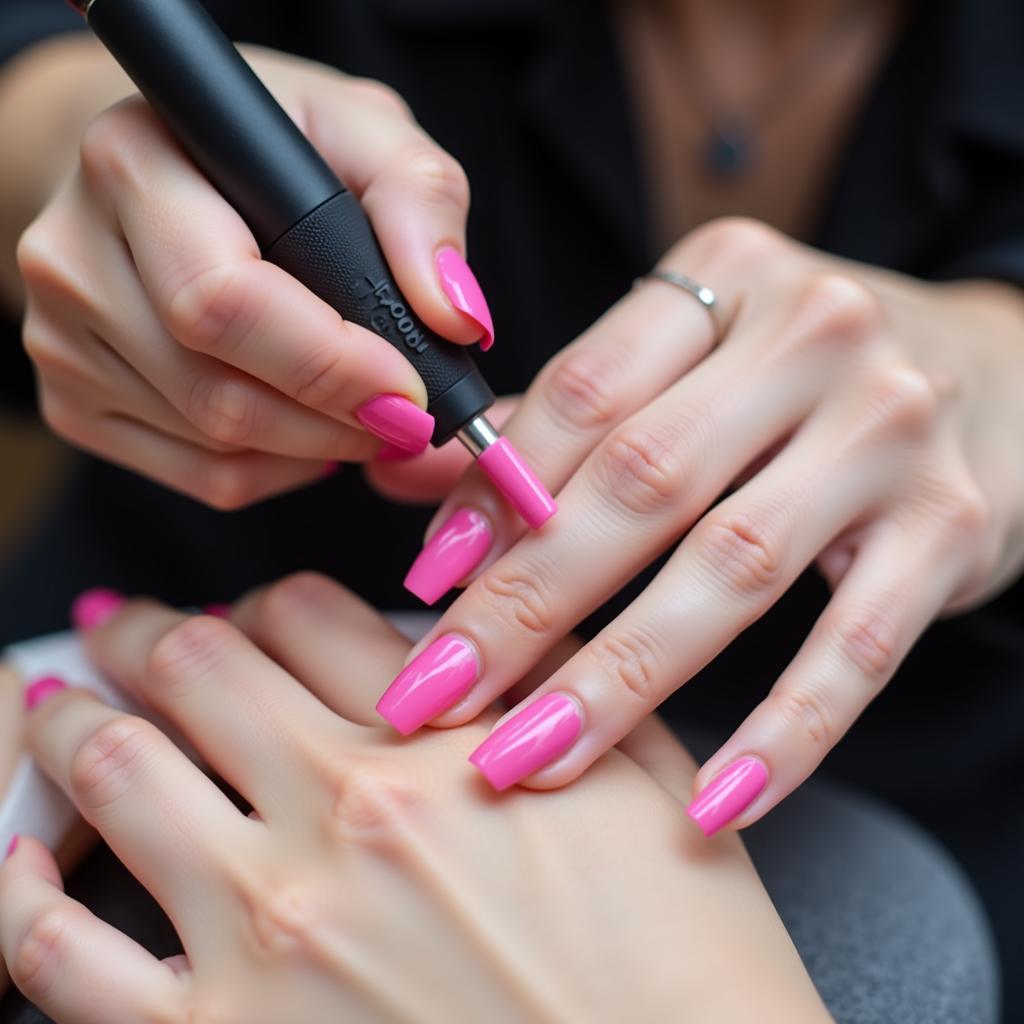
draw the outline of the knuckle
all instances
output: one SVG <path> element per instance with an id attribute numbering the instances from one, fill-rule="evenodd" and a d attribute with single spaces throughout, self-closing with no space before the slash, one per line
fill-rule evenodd
<path id="1" fill-rule="evenodd" d="M 334 585 L 327 577 L 313 571 L 301 571 L 290 575 L 271 586 L 263 595 L 257 612 L 259 629 L 263 635 L 287 633 L 289 624 L 306 617 L 311 606 L 320 604 L 329 591 L 333 591 Z"/>
<path id="2" fill-rule="evenodd" d="M 926 437 L 933 432 L 940 418 L 942 402 L 939 393 L 926 373 L 910 365 L 895 363 L 876 368 L 867 379 L 866 388 L 867 402 L 874 415 L 869 417 L 887 438 L 895 436 L 912 441 Z"/>
<path id="3" fill-rule="evenodd" d="M 763 522 L 747 514 L 735 512 L 709 516 L 697 529 L 697 549 L 713 577 L 724 583 L 730 591 L 743 595 L 756 596 L 772 590 L 779 584 L 782 567 L 782 554 L 771 532 Z"/>
<path id="4" fill-rule="evenodd" d="M 346 90 L 353 105 L 359 108 L 365 107 L 376 108 L 382 112 L 393 114 L 405 120 L 413 121 L 411 109 L 398 91 L 385 83 L 374 79 L 353 77 L 346 81 Z"/>
<path id="5" fill-rule="evenodd" d="M 244 447 L 252 440 L 257 431 L 259 415 L 259 401 L 253 390 L 241 381 L 215 371 L 198 373 L 190 386 L 185 402 L 185 416 L 209 439 L 225 445 Z"/>
<path id="6" fill-rule="evenodd" d="M 77 914 L 68 908 L 62 907 L 45 910 L 33 919 L 11 958 L 10 969 L 11 978 L 23 993 L 36 1001 L 45 1002 L 59 976 L 66 951 L 73 937 Z"/>
<path id="7" fill-rule="evenodd" d="M 964 482 L 949 491 L 939 505 L 937 510 L 941 531 L 955 542 L 973 540 L 987 536 L 992 522 L 993 512 L 990 500 L 979 485 Z"/>
<path id="8" fill-rule="evenodd" d="M 811 746 L 824 752 L 831 748 L 837 738 L 834 713 L 822 686 L 805 683 L 798 687 L 773 696 L 778 714 L 787 725 L 794 727 L 810 742 Z"/>
<path id="9" fill-rule="evenodd" d="M 119 108 L 115 106 L 99 113 L 85 127 L 79 140 L 79 162 L 84 173 L 89 177 L 95 179 L 105 177 L 112 169 L 124 140 L 124 126 Z"/>
<path id="10" fill-rule="evenodd" d="M 142 719 L 128 715 L 120 715 L 103 723 L 84 739 L 72 756 L 69 773 L 70 786 L 80 806 L 92 814 L 97 814 L 120 800 L 139 776 L 153 748 L 153 728 Z"/>
<path id="11" fill-rule="evenodd" d="M 422 782 L 415 781 L 406 773 L 383 763 L 354 763 L 350 760 L 334 761 L 324 773 L 330 799 L 325 826 L 331 841 L 343 844 L 358 843 L 376 845 L 388 845 L 399 841 L 408 824 L 411 812 L 425 797 Z"/>
<path id="12" fill-rule="evenodd" d="M 31 288 L 37 284 L 49 282 L 53 277 L 55 264 L 53 244 L 45 217 L 40 217 L 35 220 L 22 232 L 17 241 L 15 253 L 16 262 L 19 272 L 27 287 Z"/>
<path id="13" fill-rule="evenodd" d="M 304 357 L 298 364 L 291 394 L 297 401 L 313 409 L 319 409 L 336 399 L 346 386 L 349 375 L 344 351 L 336 344 L 331 343 L 320 346 Z"/>
<path id="14" fill-rule="evenodd" d="M 222 620 L 208 616 L 193 616 L 180 621 L 169 629 L 156 641 L 148 655 L 143 672 L 143 685 L 148 689 L 163 692 L 183 689 L 208 676 L 222 664 L 235 636 L 231 626 Z"/>
<path id="15" fill-rule="evenodd" d="M 499 562 L 486 571 L 478 580 L 480 599 L 486 608 L 509 630 L 534 636 L 547 636 L 557 623 L 552 593 L 544 581 L 546 577 L 531 565 L 518 564 L 505 566 Z"/>
<path id="16" fill-rule="evenodd" d="M 871 289 L 853 277 L 842 273 L 826 272 L 814 274 L 805 282 L 797 300 L 796 322 L 802 329 L 797 332 L 800 339 L 817 346 L 824 345 L 845 346 L 861 342 L 876 336 L 884 321 L 884 308 L 880 300 Z"/>
<path id="17" fill-rule="evenodd" d="M 289 879 L 262 878 L 258 884 L 252 882 L 242 886 L 242 899 L 248 911 L 249 925 L 247 932 L 253 951 L 261 961 L 278 961 L 307 956 L 317 948 L 322 919 L 322 899 L 318 900 L 314 888 L 305 882 L 299 883 Z"/>
<path id="18" fill-rule="evenodd" d="M 605 361 L 595 357 L 584 350 L 566 352 L 554 361 L 545 377 L 545 396 L 547 403 L 557 417 L 581 431 L 604 427 L 617 422 L 622 412 L 622 402 L 617 392 L 614 378 Z"/>
<path id="19" fill-rule="evenodd" d="M 852 615 L 840 622 L 836 630 L 837 647 L 842 662 L 853 664 L 860 673 L 868 679 L 877 683 L 885 682 L 896 669 L 898 654 L 896 631 L 886 617 L 870 611 L 864 611 Z"/>
<path id="20" fill-rule="evenodd" d="M 255 470 L 233 456 L 229 456 L 203 458 L 196 468 L 195 483 L 191 489 L 197 498 L 213 508 L 222 511 L 234 511 L 245 507 L 252 503 L 258 495 L 261 481 L 255 474 Z"/>
<path id="21" fill-rule="evenodd" d="M 617 687 L 636 697 L 645 704 L 654 703 L 658 690 L 659 668 L 663 664 L 664 658 L 660 642 L 652 632 L 641 627 L 634 626 L 627 631 L 599 635 L 590 646 L 591 656 L 599 667 Z"/>
<path id="22" fill-rule="evenodd" d="M 252 277 L 245 272 L 245 267 L 236 262 L 227 262 L 200 267 L 169 286 L 166 310 L 166 325 L 171 334 L 187 348 L 227 358 L 239 346 L 260 316 L 266 303 L 265 292 L 252 286 Z"/>
<path id="23" fill-rule="evenodd" d="M 674 438 L 658 430 L 629 425 L 613 433 L 603 445 L 599 457 L 598 472 L 602 487 L 610 498 L 630 512 L 640 515 L 661 513 L 676 506 L 683 496 L 686 474 L 678 453 L 678 446 Z"/>
<path id="24" fill-rule="evenodd" d="M 139 168 L 139 161 L 150 147 L 151 138 L 140 131 L 153 125 L 154 117 L 148 105 L 139 96 L 131 96 L 117 103 L 96 115 L 84 129 L 79 142 L 79 163 L 86 180 L 101 183 L 109 179 L 145 184 L 144 177 Z"/>
<path id="25" fill-rule="evenodd" d="M 740 216 L 726 216 L 709 221 L 692 232 L 688 240 L 695 248 L 699 248 L 708 260 L 716 262 L 726 258 L 758 261 L 773 257 L 788 243 L 786 237 L 776 229 L 756 219 Z"/>
<path id="26" fill-rule="evenodd" d="M 470 187 L 467 175 L 458 161 L 442 150 L 431 147 L 414 151 L 403 161 L 406 172 L 416 184 L 419 193 L 425 201 L 442 205 L 451 205 L 461 209 L 469 208 L 470 200 Z"/>

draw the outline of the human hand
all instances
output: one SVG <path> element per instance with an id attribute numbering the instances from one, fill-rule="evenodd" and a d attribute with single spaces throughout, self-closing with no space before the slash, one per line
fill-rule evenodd
<path id="1" fill-rule="evenodd" d="M 655 720 L 622 751 L 612 751 L 579 785 L 561 793 L 495 795 L 466 769 L 461 759 L 486 732 L 486 721 L 402 743 L 375 721 L 372 703 L 381 676 L 401 663 L 409 645 L 355 598 L 320 577 L 302 575 L 251 596 L 233 611 L 234 624 L 208 617 L 189 617 L 149 602 L 131 602 L 86 636 L 91 655 L 109 676 L 164 714 L 255 808 L 247 818 L 152 725 L 114 711 L 74 688 L 52 695 L 29 715 L 29 740 L 39 761 L 166 910 L 182 939 L 185 955 L 162 963 L 62 893 L 59 872 L 43 846 L 23 837 L 0 871 L 0 947 L 17 985 L 60 1024 L 216 1019 L 223 1022 L 340 1021 L 665 1021 L 680 1013 L 705 1021 L 826 1020 L 827 1016 L 737 839 L 706 848 L 682 814 L 678 799 L 695 766 Z"/>
<path id="2" fill-rule="evenodd" d="M 982 602 L 1015 577 L 1024 557 L 1021 439 L 1024 435 L 1024 304 L 1016 290 L 993 284 L 929 285 L 822 255 L 753 222 L 727 220 L 702 227 L 672 249 L 661 264 L 715 289 L 723 338 L 713 350 L 714 324 L 700 303 L 670 284 L 647 280 L 544 368 L 505 430 L 559 499 L 561 515 L 527 537 L 472 468 L 435 518 L 427 546 L 406 584 L 431 601 L 480 563 L 476 578 L 418 647 L 413 667 L 384 697 L 380 710 L 401 730 L 469 722 L 525 673 L 552 644 L 680 538 L 685 538 L 643 595 L 506 717 L 503 726 L 473 757 L 493 784 L 551 788 L 573 780 L 769 608 L 810 564 L 817 563 L 835 594 L 773 690 L 699 772 L 692 814 L 710 834 L 732 819 L 738 827 L 752 823 L 804 780 L 892 676 L 904 655 L 932 620 Z M 433 658 L 437 640 L 459 638 L 479 657 L 480 672 L 457 691 L 403 699 L 406 684 Z M 503 752 L 510 733 L 533 736 L 532 754 L 510 764 Z"/>
<path id="3" fill-rule="evenodd" d="M 18 258 L 28 297 L 24 339 L 38 375 L 42 413 L 51 427 L 71 442 L 219 508 L 235 508 L 320 478 L 326 462 L 371 460 L 386 440 L 391 455 L 423 451 L 433 431 L 422 380 L 400 352 L 364 328 L 351 324 L 280 268 L 262 260 L 249 229 L 185 156 L 150 106 L 136 95 L 100 113 L 82 137 L 78 166 L 20 239 Z M 285 54 L 248 46 L 245 51 L 260 77 L 364 205 L 404 295 L 432 330 L 459 343 L 489 345 L 494 336 L 486 303 L 462 255 L 469 190 L 462 169 L 416 125 L 406 105 L 388 87 Z"/>

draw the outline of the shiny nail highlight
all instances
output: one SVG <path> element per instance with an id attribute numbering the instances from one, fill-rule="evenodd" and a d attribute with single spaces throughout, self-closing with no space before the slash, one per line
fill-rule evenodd
<path id="1" fill-rule="evenodd" d="M 423 451 L 430 442 L 434 429 L 434 418 L 402 395 L 379 395 L 360 406 L 355 413 L 356 417 L 367 430 L 384 441 L 415 454 Z"/>
<path id="2" fill-rule="evenodd" d="M 475 653 L 466 641 L 456 635 L 445 635 L 434 641 L 411 662 L 396 678 L 384 693 L 376 707 L 381 716 L 403 735 L 408 735 L 456 703 L 471 689 L 478 675 L 478 665 Z"/>
<path id="3" fill-rule="evenodd" d="M 113 589 L 102 587 L 96 587 L 85 591 L 76 597 L 72 604 L 70 612 L 71 621 L 77 629 L 86 630 L 97 628 L 110 619 L 125 602 L 125 597 Z"/>
<path id="4" fill-rule="evenodd" d="M 492 318 L 485 298 L 476 277 L 464 259 L 454 248 L 446 247 L 438 251 L 435 258 L 435 265 L 443 291 L 453 306 L 471 321 L 481 332 L 479 344 L 482 351 L 490 350 L 494 341 L 494 331 Z"/>
<path id="5" fill-rule="evenodd" d="M 535 701 L 503 723 L 470 755 L 469 759 L 482 773 L 495 790 L 502 791 L 538 770 L 564 753 L 576 739 L 583 724 L 575 702 L 562 694 L 549 694 Z"/>
<path id="6" fill-rule="evenodd" d="M 709 838 L 744 811 L 763 790 L 768 780 L 768 771 L 761 761 L 752 757 L 745 757 L 731 763 L 716 776 L 685 811 Z"/>
<path id="7" fill-rule="evenodd" d="M 38 679 L 29 685 L 24 692 L 24 700 L 26 708 L 30 711 L 35 709 L 55 694 L 67 688 L 67 684 L 57 677 L 50 676 Z"/>
<path id="8" fill-rule="evenodd" d="M 516 450 L 506 438 L 502 437 L 479 456 L 477 462 L 499 491 L 532 529 L 537 529 L 555 514 L 557 506 L 553 498 Z"/>
<path id="9" fill-rule="evenodd" d="M 476 568 L 490 549 L 493 540 L 488 521 L 480 513 L 468 508 L 460 508 L 450 516 L 425 545 L 405 577 L 404 587 L 429 605 L 433 604 L 459 581 Z"/>

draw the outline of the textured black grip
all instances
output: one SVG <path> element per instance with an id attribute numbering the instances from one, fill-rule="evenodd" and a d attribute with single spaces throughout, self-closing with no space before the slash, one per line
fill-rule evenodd
<path id="1" fill-rule="evenodd" d="M 493 403 L 493 395 L 465 348 L 434 335 L 415 315 L 394 282 L 368 220 L 356 197 L 344 190 L 304 217 L 264 253 L 264 258 L 280 266 L 352 322 L 372 330 L 401 351 L 423 379 L 429 398 L 428 410 L 437 420 L 433 441 L 438 446 Z"/>

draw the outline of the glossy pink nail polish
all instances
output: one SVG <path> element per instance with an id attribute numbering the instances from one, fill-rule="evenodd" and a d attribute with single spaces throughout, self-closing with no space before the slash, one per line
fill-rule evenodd
<path id="1" fill-rule="evenodd" d="M 447 247 L 438 251 L 434 261 L 443 291 L 453 306 L 472 321 L 482 332 L 479 342 L 481 350 L 486 351 L 492 347 L 494 340 L 493 322 L 486 300 L 475 276 L 464 259 L 454 248 Z"/>
<path id="2" fill-rule="evenodd" d="M 565 752 L 575 741 L 581 729 L 581 718 L 575 702 L 562 694 L 553 693 L 538 699 L 500 725 L 470 756 L 469 760 L 480 770 L 495 789 L 502 791 L 541 768 Z"/>
<path id="3" fill-rule="evenodd" d="M 486 449 L 478 458 L 477 463 L 504 497 L 509 501 L 531 528 L 537 529 L 557 512 L 557 504 L 542 483 L 507 439 L 503 437 Z"/>
<path id="4" fill-rule="evenodd" d="M 76 597 L 72 604 L 70 615 L 72 623 L 77 629 L 86 630 L 97 628 L 109 620 L 125 602 L 124 596 L 118 592 L 109 588 L 97 587 L 85 591 Z"/>
<path id="5" fill-rule="evenodd" d="M 7 847 L 5 855 L 5 859 L 9 858 L 15 851 L 18 845 L 20 836 L 16 833 L 10 841 Z"/>
<path id="6" fill-rule="evenodd" d="M 383 440 L 407 451 L 417 454 L 425 449 L 429 443 L 434 431 L 434 418 L 403 396 L 397 395 L 378 395 L 358 408 L 355 414 L 360 423 L 369 431 Z"/>
<path id="7" fill-rule="evenodd" d="M 203 606 L 202 611 L 207 615 L 223 619 L 229 619 L 233 607 L 227 603 L 214 602 Z"/>
<path id="8" fill-rule="evenodd" d="M 707 837 L 712 836 L 746 809 L 764 788 L 768 779 L 767 769 L 761 761 L 752 757 L 745 757 L 732 762 L 715 777 L 685 811 L 698 825 Z"/>
<path id="9" fill-rule="evenodd" d="M 26 708 L 31 711 L 39 706 L 55 694 L 67 688 L 67 684 L 57 677 L 48 676 L 38 679 L 29 685 L 24 692 L 24 700 Z"/>
<path id="10" fill-rule="evenodd" d="M 434 641 L 423 651 L 397 676 L 376 705 L 377 712 L 403 735 L 408 735 L 454 704 L 470 690 L 478 675 L 478 665 L 475 653 L 466 641 L 456 635 L 445 635 Z"/>
<path id="11" fill-rule="evenodd" d="M 417 557 L 405 578 L 403 586 L 430 606 L 435 602 L 478 565 L 490 549 L 492 536 L 486 517 L 471 509 L 463 508 L 453 513 L 430 539 Z"/>

